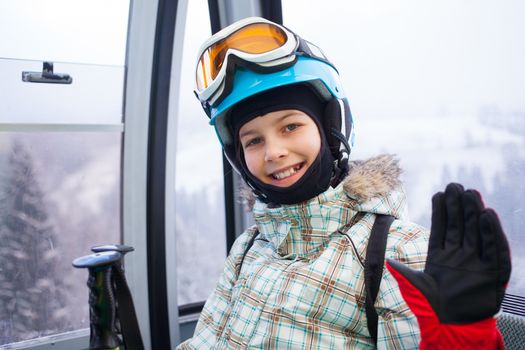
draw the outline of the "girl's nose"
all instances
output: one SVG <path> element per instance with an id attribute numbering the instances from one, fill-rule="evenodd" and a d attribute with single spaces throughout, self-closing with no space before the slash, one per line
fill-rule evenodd
<path id="1" fill-rule="evenodd" d="M 265 139 L 265 161 L 274 161 L 280 158 L 284 157 L 288 154 L 288 150 L 283 143 L 278 141 L 278 140 L 273 139 L 271 140 L 267 139 L 266 141 Z"/>

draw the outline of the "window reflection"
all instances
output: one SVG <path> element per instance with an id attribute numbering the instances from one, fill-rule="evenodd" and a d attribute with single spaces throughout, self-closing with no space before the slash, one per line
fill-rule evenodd
<path id="1" fill-rule="evenodd" d="M 209 19 L 201 14 L 208 12 L 207 0 L 189 1 L 183 52 L 182 70 L 177 128 L 176 179 L 176 217 L 178 300 L 179 305 L 206 300 L 214 288 L 226 257 L 225 219 L 222 168 L 222 154 L 219 142 L 205 114 L 193 93 L 195 60 L 199 46 L 211 33 Z"/>
<path id="2" fill-rule="evenodd" d="M 74 258 L 88 254 L 91 246 L 103 244 L 120 242 L 120 133 L 0 133 L 0 345 L 88 327 L 87 272 L 72 268 L 71 263 Z"/>

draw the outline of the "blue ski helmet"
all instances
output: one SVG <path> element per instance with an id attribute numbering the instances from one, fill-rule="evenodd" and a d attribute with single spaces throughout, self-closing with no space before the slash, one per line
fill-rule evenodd
<path id="1" fill-rule="evenodd" d="M 347 170 L 348 157 L 354 142 L 354 123 L 346 96 L 343 89 L 338 71 L 317 46 L 303 39 L 286 28 L 262 18 L 252 17 L 234 23 L 215 34 L 202 45 L 197 68 L 197 82 L 195 92 L 209 118 L 224 149 L 225 155 L 233 167 L 246 180 L 246 175 L 238 159 L 232 129 L 231 111 L 238 105 L 250 98 L 268 91 L 295 84 L 308 85 L 320 99 L 325 102 L 325 108 L 321 123 L 329 147 L 336 162 L 334 170 L 343 176 Z M 251 33 L 247 29 L 255 25 L 261 25 L 269 28 L 267 32 L 252 37 L 255 42 L 264 36 L 279 36 L 279 41 L 268 52 L 260 50 L 256 53 L 250 52 L 251 48 L 244 48 L 230 38 L 245 34 L 244 43 Z M 212 65 L 216 65 L 214 72 L 210 73 Z"/>

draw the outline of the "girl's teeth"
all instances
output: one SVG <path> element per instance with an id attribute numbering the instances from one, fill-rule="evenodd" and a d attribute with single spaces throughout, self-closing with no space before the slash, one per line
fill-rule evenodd
<path id="1" fill-rule="evenodd" d="M 285 171 L 278 173 L 277 173 L 272 176 L 279 180 L 290 176 L 296 173 L 299 167 L 295 168 L 291 168 Z"/>

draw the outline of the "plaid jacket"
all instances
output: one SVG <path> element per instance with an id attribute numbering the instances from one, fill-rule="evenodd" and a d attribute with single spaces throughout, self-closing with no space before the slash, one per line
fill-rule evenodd
<path id="1" fill-rule="evenodd" d="M 180 345 L 179 349 L 373 349 L 366 322 L 363 287 L 365 256 L 368 238 L 377 213 L 388 214 L 397 218 L 391 226 L 387 243 L 386 256 L 397 260 L 417 269 L 423 270 L 428 242 L 428 232 L 420 226 L 402 220 L 406 209 L 404 193 L 400 189 L 397 178 L 399 171 L 396 160 L 386 155 L 360 163 L 354 163 L 350 175 L 338 186 L 304 203 L 273 208 L 256 200 L 253 210 L 256 225 L 250 228 L 237 239 L 227 259 L 216 289 L 207 301 L 202 312 L 193 337 Z M 379 316 L 378 349 L 418 349 L 419 331 L 416 319 L 403 300 L 393 277 L 385 268 L 375 306 Z M 252 236 L 258 233 L 258 237 L 240 265 L 245 249 Z"/>

